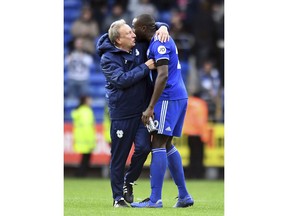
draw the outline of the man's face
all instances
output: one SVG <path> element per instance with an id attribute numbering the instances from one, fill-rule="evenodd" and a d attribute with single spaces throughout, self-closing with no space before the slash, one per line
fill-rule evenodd
<path id="1" fill-rule="evenodd" d="M 83 13 L 83 19 L 87 21 L 89 21 L 91 19 L 92 15 L 91 11 L 89 10 L 85 10 Z"/>
<path id="2" fill-rule="evenodd" d="M 118 46 L 123 49 L 128 51 L 132 49 L 135 45 L 135 42 L 136 36 L 129 25 L 125 24 L 119 28 L 119 33 L 120 35 L 118 39 L 117 40 Z"/>
<path id="3" fill-rule="evenodd" d="M 134 18 L 132 22 L 132 28 L 134 32 L 136 35 L 138 41 L 143 41 L 145 40 L 144 33 L 142 30 L 142 25 L 141 27 L 137 21 L 137 18 Z"/>
<path id="4" fill-rule="evenodd" d="M 208 62 L 205 62 L 204 65 L 204 70 L 206 73 L 210 73 L 212 69 L 212 63 Z"/>
<path id="5" fill-rule="evenodd" d="M 77 38 L 74 43 L 75 49 L 78 50 L 82 50 L 83 48 L 83 40 L 81 38 Z"/>

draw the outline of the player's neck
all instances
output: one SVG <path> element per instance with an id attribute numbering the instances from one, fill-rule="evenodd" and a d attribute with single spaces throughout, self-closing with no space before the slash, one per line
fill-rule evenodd
<path id="1" fill-rule="evenodd" d="M 147 40 L 150 41 L 151 41 L 151 40 L 154 36 L 156 32 L 157 31 L 152 31 L 154 32 L 148 32 L 147 35 Z"/>

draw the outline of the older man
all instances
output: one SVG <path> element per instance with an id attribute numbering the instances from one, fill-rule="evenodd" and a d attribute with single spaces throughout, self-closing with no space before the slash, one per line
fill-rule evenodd
<path id="1" fill-rule="evenodd" d="M 150 70 L 155 69 L 154 60 L 151 59 L 146 61 L 146 52 L 148 47 L 148 43 L 136 43 L 136 36 L 129 25 L 123 20 L 119 20 L 112 23 L 107 34 L 103 35 L 100 39 L 97 45 L 97 50 L 101 58 L 101 67 L 106 79 L 106 94 L 111 122 L 110 134 L 112 142 L 111 149 L 110 178 L 114 202 L 113 207 L 129 207 L 125 201 L 130 203 L 133 202 L 133 194 L 132 185 L 138 179 L 151 148 L 151 137 L 141 120 L 142 113 L 145 109 L 151 96 L 153 89 L 149 75 Z M 124 178 L 124 173 L 126 161 L 133 143 L 135 144 L 135 151 L 132 157 L 130 166 Z M 166 34 L 164 41 L 168 34 L 166 27 L 163 27 Z"/>

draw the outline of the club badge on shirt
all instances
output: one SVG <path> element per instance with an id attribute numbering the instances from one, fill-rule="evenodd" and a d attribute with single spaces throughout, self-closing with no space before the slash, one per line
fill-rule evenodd
<path id="1" fill-rule="evenodd" d="M 140 53 L 137 48 L 135 51 L 135 55 L 138 56 Z"/>
<path id="2" fill-rule="evenodd" d="M 118 138 L 122 138 L 124 133 L 122 130 L 117 130 L 117 132 L 116 133 Z"/>

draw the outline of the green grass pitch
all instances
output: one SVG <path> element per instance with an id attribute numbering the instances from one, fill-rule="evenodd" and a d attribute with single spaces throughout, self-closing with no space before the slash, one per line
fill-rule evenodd
<path id="1" fill-rule="evenodd" d="M 175 208 L 171 207 L 176 203 L 177 188 L 173 181 L 169 179 L 165 179 L 162 194 L 163 208 L 159 209 L 112 208 L 112 194 L 109 179 L 93 178 L 82 179 L 68 178 L 64 178 L 64 216 L 109 216 L 113 215 L 122 216 L 138 216 L 143 215 L 156 216 L 167 216 L 171 215 L 176 216 L 184 215 L 201 216 L 224 216 L 224 180 L 186 180 L 186 184 L 189 192 L 193 197 L 195 201 L 194 205 L 192 207 L 184 208 Z M 140 201 L 150 196 L 150 180 L 145 178 L 137 180 L 137 186 L 134 186 L 134 201 Z"/>

